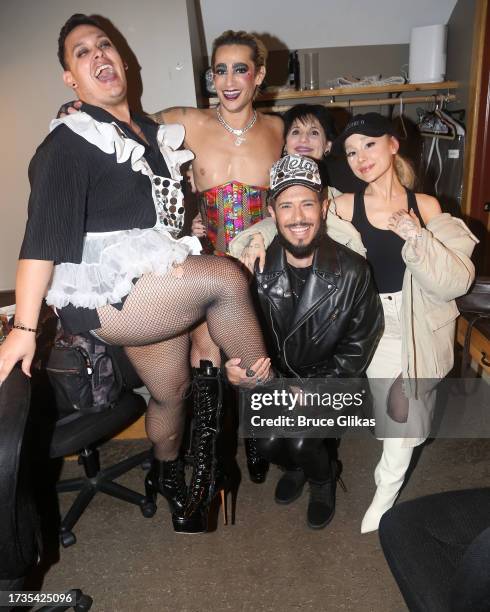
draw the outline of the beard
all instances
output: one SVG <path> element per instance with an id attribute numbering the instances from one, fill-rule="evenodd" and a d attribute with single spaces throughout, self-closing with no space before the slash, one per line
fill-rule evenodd
<path id="1" fill-rule="evenodd" d="M 317 230 L 317 231 L 309 243 L 296 245 L 290 242 L 282 232 L 278 225 L 277 228 L 279 242 L 284 249 L 297 259 L 303 259 L 311 256 L 320 245 L 326 234 L 326 224 L 323 218 Z M 308 224 L 295 224 L 298 225 L 310 225 Z"/>

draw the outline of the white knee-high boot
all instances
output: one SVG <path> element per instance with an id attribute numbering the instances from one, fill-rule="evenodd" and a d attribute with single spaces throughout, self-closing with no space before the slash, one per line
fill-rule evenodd
<path id="1" fill-rule="evenodd" d="M 375 481 L 377 485 L 377 489 L 371 504 L 365 514 L 361 526 L 361 533 L 366 533 L 377 530 L 382 516 L 388 509 L 392 507 L 404 480 L 405 474 L 409 466 L 413 451 L 413 447 L 405 448 L 402 447 L 404 440 L 403 438 L 387 438 L 383 440 L 383 452 L 380 460 L 375 470 Z"/>

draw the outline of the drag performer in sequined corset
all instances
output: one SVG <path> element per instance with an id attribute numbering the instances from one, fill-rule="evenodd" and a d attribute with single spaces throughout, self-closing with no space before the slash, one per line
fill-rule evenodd
<path id="1" fill-rule="evenodd" d="M 253 108 L 254 97 L 265 76 L 266 50 L 260 40 L 248 33 L 227 31 L 214 41 L 211 61 L 214 83 L 219 104 L 216 108 L 203 109 L 175 108 L 152 115 L 158 122 L 183 124 L 186 130 L 185 145 L 194 153 L 193 176 L 196 191 L 200 194 L 200 214 L 193 220 L 192 233 L 196 236 L 209 238 L 216 254 L 227 254 L 229 242 L 243 230 L 262 219 L 266 210 L 266 193 L 269 183 L 269 168 L 280 157 L 283 144 L 283 123 L 280 117 L 261 113 Z M 201 360 L 209 360 L 216 366 L 220 364 L 221 356 L 217 346 L 211 341 L 206 324 L 194 328 L 192 335 L 191 366 L 198 368 Z M 265 479 L 264 464 L 257 463 L 260 472 L 249 473 L 256 482 Z M 248 466 L 253 468 L 253 459 L 249 454 Z"/>
<path id="2" fill-rule="evenodd" d="M 225 184 L 217 186 L 200 193 L 199 198 L 201 218 L 206 229 L 207 235 L 217 255 L 225 255 L 228 251 L 228 247 L 232 239 L 240 232 L 261 220 L 266 216 L 267 206 L 267 187 L 250 186 L 236 181 L 231 181 Z"/>

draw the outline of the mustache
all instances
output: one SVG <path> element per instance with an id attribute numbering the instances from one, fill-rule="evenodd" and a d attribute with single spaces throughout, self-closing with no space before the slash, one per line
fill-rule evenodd
<path id="1" fill-rule="evenodd" d="M 284 226 L 288 228 L 299 227 L 312 227 L 313 225 L 313 223 L 301 222 L 297 223 L 291 223 Z"/>
<path id="2" fill-rule="evenodd" d="M 281 246 L 288 252 L 295 257 L 302 259 L 310 256 L 320 246 L 326 235 L 326 227 L 325 222 L 322 221 L 311 241 L 307 244 L 296 245 L 290 242 L 284 235 L 279 226 L 277 226 L 278 235 L 277 238 Z M 302 222 L 298 224 L 291 224 L 288 226 L 309 225 L 314 225 L 306 222 Z"/>

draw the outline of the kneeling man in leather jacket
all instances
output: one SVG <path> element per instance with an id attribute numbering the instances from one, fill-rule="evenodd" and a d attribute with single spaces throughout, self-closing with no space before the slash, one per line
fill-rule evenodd
<path id="1" fill-rule="evenodd" d="M 381 305 L 367 263 L 361 256 L 327 236 L 325 226 L 327 202 L 323 197 L 318 167 L 313 160 L 292 154 L 282 158 L 272 166 L 269 200 L 269 210 L 277 225 L 278 234 L 267 250 L 263 272 L 256 269 L 257 292 L 265 323 L 264 334 L 268 336 L 272 365 L 279 376 L 298 379 L 343 377 L 358 378 L 363 376 L 373 354 L 382 331 L 383 318 Z M 290 503 L 301 495 L 305 483 L 309 482 L 310 492 L 307 519 L 309 527 L 318 529 L 326 526 L 334 516 L 336 484 L 339 464 L 336 459 L 336 441 L 319 438 L 286 438 L 275 436 L 257 440 L 258 449 L 262 456 L 286 470 L 276 486 L 275 501 L 282 504 Z M 242 384 L 250 373 L 239 367 L 238 359 L 227 362 L 227 376 L 233 384 Z"/>

